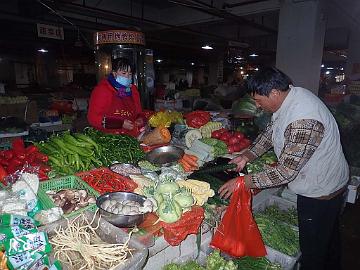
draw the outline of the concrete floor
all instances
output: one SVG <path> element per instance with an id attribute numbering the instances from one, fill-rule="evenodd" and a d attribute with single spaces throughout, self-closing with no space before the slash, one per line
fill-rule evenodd
<path id="1" fill-rule="evenodd" d="M 342 260 L 343 270 L 360 270 L 360 199 L 355 204 L 351 204 L 347 203 L 343 215 L 341 219 L 341 227 L 342 249 Z"/>

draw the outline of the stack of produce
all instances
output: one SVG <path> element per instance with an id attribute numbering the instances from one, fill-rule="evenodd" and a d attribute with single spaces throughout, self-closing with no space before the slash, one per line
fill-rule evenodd
<path id="1" fill-rule="evenodd" d="M 219 250 L 218 252 L 217 250 L 213 252 L 207 257 L 206 262 L 204 267 L 195 261 L 190 261 L 182 265 L 181 264 L 171 263 L 163 267 L 162 270 L 237 270 L 238 268 L 234 261 L 230 260 L 226 260 L 221 256 Z"/>
<path id="2" fill-rule="evenodd" d="M 185 115 L 186 120 L 186 124 L 190 127 L 195 128 L 200 128 L 209 122 L 211 118 L 210 113 L 205 111 L 194 111 Z"/>
<path id="3" fill-rule="evenodd" d="M 154 114 L 149 118 L 148 122 L 151 127 L 156 127 L 160 126 L 169 127 L 172 123 L 179 124 L 183 123 L 183 117 L 181 113 L 180 112 L 172 111 L 161 111 Z"/>
<path id="4" fill-rule="evenodd" d="M 217 139 L 218 139 L 226 143 L 228 150 L 229 153 L 238 152 L 250 146 L 251 142 L 250 140 L 246 138 L 244 134 L 238 131 L 231 132 L 231 131 L 224 129 L 220 129 L 213 132 L 211 137 Z"/>
<path id="5" fill-rule="evenodd" d="M 69 175 L 81 171 L 86 171 L 94 167 L 99 167 L 103 165 L 102 161 L 101 161 L 94 156 L 100 152 L 100 148 L 90 137 L 80 133 L 71 134 L 66 131 L 64 134 L 51 136 L 48 141 L 37 144 L 41 152 L 48 155 L 52 170 L 53 170 L 60 175 Z"/>
<path id="6" fill-rule="evenodd" d="M 299 249 L 299 238 L 298 231 L 294 228 L 265 214 L 261 213 L 255 213 L 255 219 L 262 236 L 264 243 L 272 248 L 290 256 L 294 256 L 298 253 Z"/>
<path id="7" fill-rule="evenodd" d="M 200 127 L 200 129 L 199 129 L 203 138 L 210 138 L 213 132 L 222 128 L 223 126 L 221 122 L 213 122 L 211 121 Z"/>
<path id="8" fill-rule="evenodd" d="M 250 162 L 246 165 L 247 173 L 255 173 L 260 172 L 264 170 L 266 165 L 272 166 L 276 164 L 278 160 L 275 154 L 272 150 L 271 150 L 262 155 L 262 156 L 251 162 Z"/>
<path id="9" fill-rule="evenodd" d="M 124 163 L 136 163 L 144 158 L 144 153 L 141 148 L 139 142 L 133 137 L 126 135 L 120 135 L 106 134 L 100 131 L 96 130 L 92 128 L 85 128 L 85 134 L 97 143 L 99 150 L 95 152 L 95 158 L 101 161 L 103 165 L 108 166 L 115 162 Z"/>
<path id="10" fill-rule="evenodd" d="M 111 171 L 107 168 L 100 168 L 85 172 L 81 172 L 76 175 L 86 182 L 93 188 L 101 194 L 109 192 L 122 191 L 129 192 L 133 192 L 137 188 L 137 184 L 133 181 L 127 177 L 117 174 Z"/>
<path id="11" fill-rule="evenodd" d="M 83 214 L 79 216 L 67 221 L 67 224 L 62 224 L 54 229 L 49 238 L 54 250 L 54 257 L 60 261 L 69 269 L 87 269 L 91 270 L 100 269 L 115 269 L 119 266 L 124 264 L 131 256 L 131 252 L 135 250 L 129 248 L 130 234 L 124 243 L 118 243 L 119 239 L 112 239 L 113 242 L 109 243 L 100 238 L 97 232 L 101 229 L 100 224 L 100 219 L 96 222 L 96 216 L 94 216 L 92 220 Z M 102 232 L 102 235 L 108 235 L 109 233 Z"/>
<path id="12" fill-rule="evenodd" d="M 179 162 L 183 168 L 185 172 L 189 172 L 191 171 L 198 170 L 199 168 L 199 166 L 197 162 L 198 160 L 197 156 L 194 155 L 184 154 L 182 158 Z"/>
<path id="13" fill-rule="evenodd" d="M 285 210 L 280 209 L 279 205 L 274 204 L 274 205 L 267 206 L 264 210 L 259 213 L 263 215 L 273 219 L 274 220 L 280 221 L 294 226 L 298 226 L 298 218 L 297 211 L 293 206 L 289 209 Z"/>
<path id="14" fill-rule="evenodd" d="M 44 180 L 48 179 L 47 173 L 50 171 L 50 167 L 47 164 L 48 160 L 48 156 L 44 154 L 39 152 L 39 148 L 34 145 L 30 145 L 25 148 L 24 141 L 20 138 L 12 140 L 12 149 L 0 151 L 0 181 L 3 180 L 6 175 L 11 174 L 18 170 L 22 169 L 26 164 L 34 167 L 39 168 L 38 173 L 40 180 Z"/>
<path id="15" fill-rule="evenodd" d="M 189 155 L 196 156 L 198 159 L 198 166 L 202 166 L 204 162 L 212 161 L 215 157 L 215 149 L 214 147 L 203 142 L 199 140 L 194 140 L 192 143 L 191 147 L 189 149 L 185 149 L 185 153 Z"/>
<path id="16" fill-rule="evenodd" d="M 31 217 L 6 214 L 0 214 L 0 228 L 2 235 L 0 242 L 1 249 L 5 249 L 5 253 L 2 256 L 2 260 L 0 269 L 46 269 L 53 269 L 51 270 L 61 269 L 60 261 L 55 261 L 53 265 L 51 265 L 48 255 L 50 252 L 52 247 L 48 240 L 48 235 L 44 232 L 39 232 L 35 222 Z M 40 268 L 32 268 L 37 266 Z"/>
<path id="17" fill-rule="evenodd" d="M 153 145 L 165 144 L 170 142 L 171 140 L 171 136 L 170 132 L 166 127 L 162 126 L 159 126 L 154 129 L 154 130 L 147 134 L 143 137 L 143 143 L 150 146 Z"/>
<path id="18" fill-rule="evenodd" d="M 219 157 L 223 155 L 228 153 L 228 147 L 225 142 L 222 141 L 214 138 L 204 138 L 200 140 L 202 142 L 213 147 L 214 149 L 214 157 Z"/>

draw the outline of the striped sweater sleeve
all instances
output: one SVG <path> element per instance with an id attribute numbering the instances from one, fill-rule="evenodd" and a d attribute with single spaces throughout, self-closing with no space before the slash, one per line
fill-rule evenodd
<path id="1" fill-rule="evenodd" d="M 290 182 L 295 179 L 299 172 L 311 157 L 321 142 L 324 135 L 324 127 L 322 123 L 318 121 L 310 119 L 301 119 L 303 120 L 298 120 L 288 125 L 284 133 L 285 140 L 284 141 L 284 146 L 280 155 L 277 166 L 273 167 L 267 167 L 264 171 L 251 175 L 251 181 L 254 187 L 261 188 L 276 186 Z"/>

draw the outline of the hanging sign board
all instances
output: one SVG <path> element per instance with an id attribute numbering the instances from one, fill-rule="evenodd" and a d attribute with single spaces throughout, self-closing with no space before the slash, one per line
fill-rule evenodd
<path id="1" fill-rule="evenodd" d="M 42 37 L 55 39 L 64 40 L 64 32 L 62 27 L 54 26 L 52 25 L 40 24 L 38 22 L 37 27 L 38 37 Z"/>
<path id="2" fill-rule="evenodd" d="M 135 31 L 123 30 L 110 30 L 106 31 L 96 32 L 94 35 L 94 39 L 95 45 L 106 44 L 130 44 L 141 45 L 145 45 L 145 38 L 144 33 Z"/>

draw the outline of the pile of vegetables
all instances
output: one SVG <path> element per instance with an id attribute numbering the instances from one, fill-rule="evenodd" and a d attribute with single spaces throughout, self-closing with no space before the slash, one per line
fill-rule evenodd
<path id="1" fill-rule="evenodd" d="M 172 111 L 161 111 L 154 114 L 149 118 L 148 122 L 151 127 L 156 127 L 160 126 L 169 127 L 173 123 L 178 124 L 182 124 L 183 122 L 183 117 L 181 113 L 180 112 Z"/>
<path id="2" fill-rule="evenodd" d="M 255 257 L 243 257 L 234 261 L 237 266 L 239 270 L 281 270 L 283 269 L 281 265 L 277 263 L 272 263 L 265 257 L 253 258 Z"/>
<path id="3" fill-rule="evenodd" d="M 272 248 L 290 256 L 294 256 L 298 253 L 299 249 L 299 235 L 297 230 L 289 225 L 277 220 L 270 218 L 266 215 L 259 213 L 255 213 L 255 220 L 261 233 L 264 243 Z"/>
<path id="4" fill-rule="evenodd" d="M 226 143 L 227 147 L 227 149 L 229 153 L 238 152 L 250 146 L 251 142 L 250 140 L 246 138 L 244 134 L 238 131 L 231 132 L 228 130 L 224 129 L 220 129 L 213 132 L 211 137 L 222 141 Z"/>
<path id="5" fill-rule="evenodd" d="M 209 122 L 211 117 L 209 112 L 203 111 L 194 111 L 185 115 L 186 120 L 186 124 L 190 127 L 195 128 L 199 128 L 203 126 Z"/>
<path id="6" fill-rule="evenodd" d="M 237 101 L 234 102 L 232 106 L 232 112 L 235 114 L 243 114 L 255 116 L 257 112 L 257 108 L 255 102 L 251 96 L 249 95 L 245 95 L 245 96 Z"/>
<path id="7" fill-rule="evenodd" d="M 153 164 L 146 160 L 142 160 L 138 162 L 138 166 L 140 167 L 142 171 L 148 171 L 152 172 L 159 171 L 161 168 L 157 166 L 154 164 Z"/>
<path id="8" fill-rule="evenodd" d="M 185 153 L 189 155 L 196 156 L 198 159 L 198 166 L 202 166 L 204 162 L 212 161 L 215 157 L 215 149 L 214 147 L 203 142 L 199 140 L 194 140 L 196 141 L 193 141 L 191 146 L 189 149 L 185 149 Z"/>
<path id="9" fill-rule="evenodd" d="M 95 152 L 95 158 L 101 161 L 103 165 L 108 166 L 114 162 L 125 163 L 135 163 L 139 161 L 144 159 L 144 153 L 141 148 L 138 141 L 133 137 L 126 135 L 118 135 L 106 134 L 100 131 L 96 130 L 92 128 L 86 128 L 85 131 L 86 135 L 92 139 L 98 146 L 99 150 Z"/>
<path id="10" fill-rule="evenodd" d="M 222 126 L 223 126 L 221 122 L 213 122 L 211 121 L 200 127 L 200 131 L 203 138 L 210 138 L 213 132 L 222 128 Z"/>
<path id="11" fill-rule="evenodd" d="M 181 180 L 176 182 L 181 188 L 185 188 L 190 191 L 195 200 L 195 204 L 199 206 L 203 206 L 208 200 L 209 198 L 214 196 L 215 194 L 213 189 L 211 189 L 210 184 L 206 182 L 192 179 L 187 179 L 189 180 Z"/>
<path id="12" fill-rule="evenodd" d="M 218 157 L 228 153 L 228 148 L 225 142 L 222 141 L 214 138 L 204 138 L 200 140 L 202 142 L 213 147 L 214 149 L 214 157 Z"/>
<path id="13" fill-rule="evenodd" d="M 154 130 L 147 134 L 143 137 L 143 143 L 147 145 L 152 145 L 165 144 L 170 142 L 171 140 L 171 134 L 169 130 L 165 127 L 163 126 L 159 126 L 154 129 Z"/>
<path id="14" fill-rule="evenodd" d="M 278 160 L 277 161 L 277 157 L 274 152 L 275 151 L 270 150 L 269 151 L 262 155 L 262 156 L 251 162 L 247 163 L 246 167 L 247 171 L 247 173 L 255 173 L 263 171 L 266 165 L 272 166 L 276 164 Z"/>
<path id="15" fill-rule="evenodd" d="M 128 178 L 124 176 L 115 173 L 111 171 L 107 168 L 100 168 L 89 171 L 75 174 L 87 183 L 93 188 L 101 194 L 109 192 L 122 191 L 129 192 L 133 192 L 137 186 L 135 182 Z"/>
<path id="16" fill-rule="evenodd" d="M 225 200 L 221 198 L 217 192 L 219 189 L 224 183 L 224 182 L 215 177 L 208 173 L 198 173 L 190 175 L 192 178 L 198 180 L 206 182 L 210 185 L 211 190 L 215 191 L 215 192 L 214 196 L 209 197 L 207 202 L 210 204 L 214 204 L 219 206 L 223 205 L 227 205 L 229 204 L 229 200 Z M 222 166 L 212 168 L 216 171 L 217 169 L 221 170 L 226 165 L 222 165 Z"/>
<path id="17" fill-rule="evenodd" d="M 185 172 L 189 172 L 191 171 L 198 170 L 199 166 L 198 162 L 197 164 L 198 159 L 197 156 L 193 155 L 185 154 L 183 156 L 179 162 L 183 168 Z"/>
<path id="18" fill-rule="evenodd" d="M 47 141 L 38 143 L 37 145 L 41 152 L 47 154 L 49 158 L 49 162 L 53 171 L 54 171 L 59 175 L 70 175 L 80 171 L 86 171 L 92 168 L 102 166 L 104 163 L 95 157 L 101 150 L 98 144 L 93 141 L 90 137 L 80 133 L 71 134 L 67 131 L 62 134 L 52 135 Z"/>
<path id="19" fill-rule="evenodd" d="M 95 230 L 99 228 L 100 218 L 96 225 L 95 223 L 95 214 L 93 220 L 90 221 L 82 214 L 72 220 L 67 220 L 67 227 L 60 227 L 54 230 L 54 235 L 50 237 L 50 242 L 52 245 L 55 257 L 70 269 L 87 269 L 91 270 L 100 269 L 112 269 L 117 265 L 124 264 L 130 255 L 132 250 L 128 246 L 131 236 L 131 232 L 126 242 L 113 244 L 104 242 L 98 235 Z"/>
<path id="20" fill-rule="evenodd" d="M 11 149 L 7 150 L 0 151 L 0 181 L 7 175 L 12 174 L 16 171 L 23 168 L 25 164 L 27 164 L 33 167 L 39 167 L 38 175 L 40 180 L 47 180 L 48 178 L 47 174 L 50 172 L 50 168 L 47 164 L 49 159 L 47 155 L 39 152 L 39 148 L 34 145 L 25 146 L 23 139 L 17 138 L 12 141 Z"/>
<path id="21" fill-rule="evenodd" d="M 181 264 L 171 263 L 163 267 L 162 270 L 237 270 L 238 268 L 234 261 L 230 260 L 226 260 L 221 256 L 219 251 L 215 250 L 207 257 L 205 266 L 204 267 L 194 261 L 190 261 L 182 265 Z"/>
<path id="22" fill-rule="evenodd" d="M 259 213 L 261 214 L 276 221 L 278 221 L 286 223 L 294 226 L 298 226 L 298 218 L 297 211 L 294 207 L 288 208 L 290 209 L 284 210 L 280 209 L 278 205 L 274 204 L 267 207 L 262 211 Z"/>

